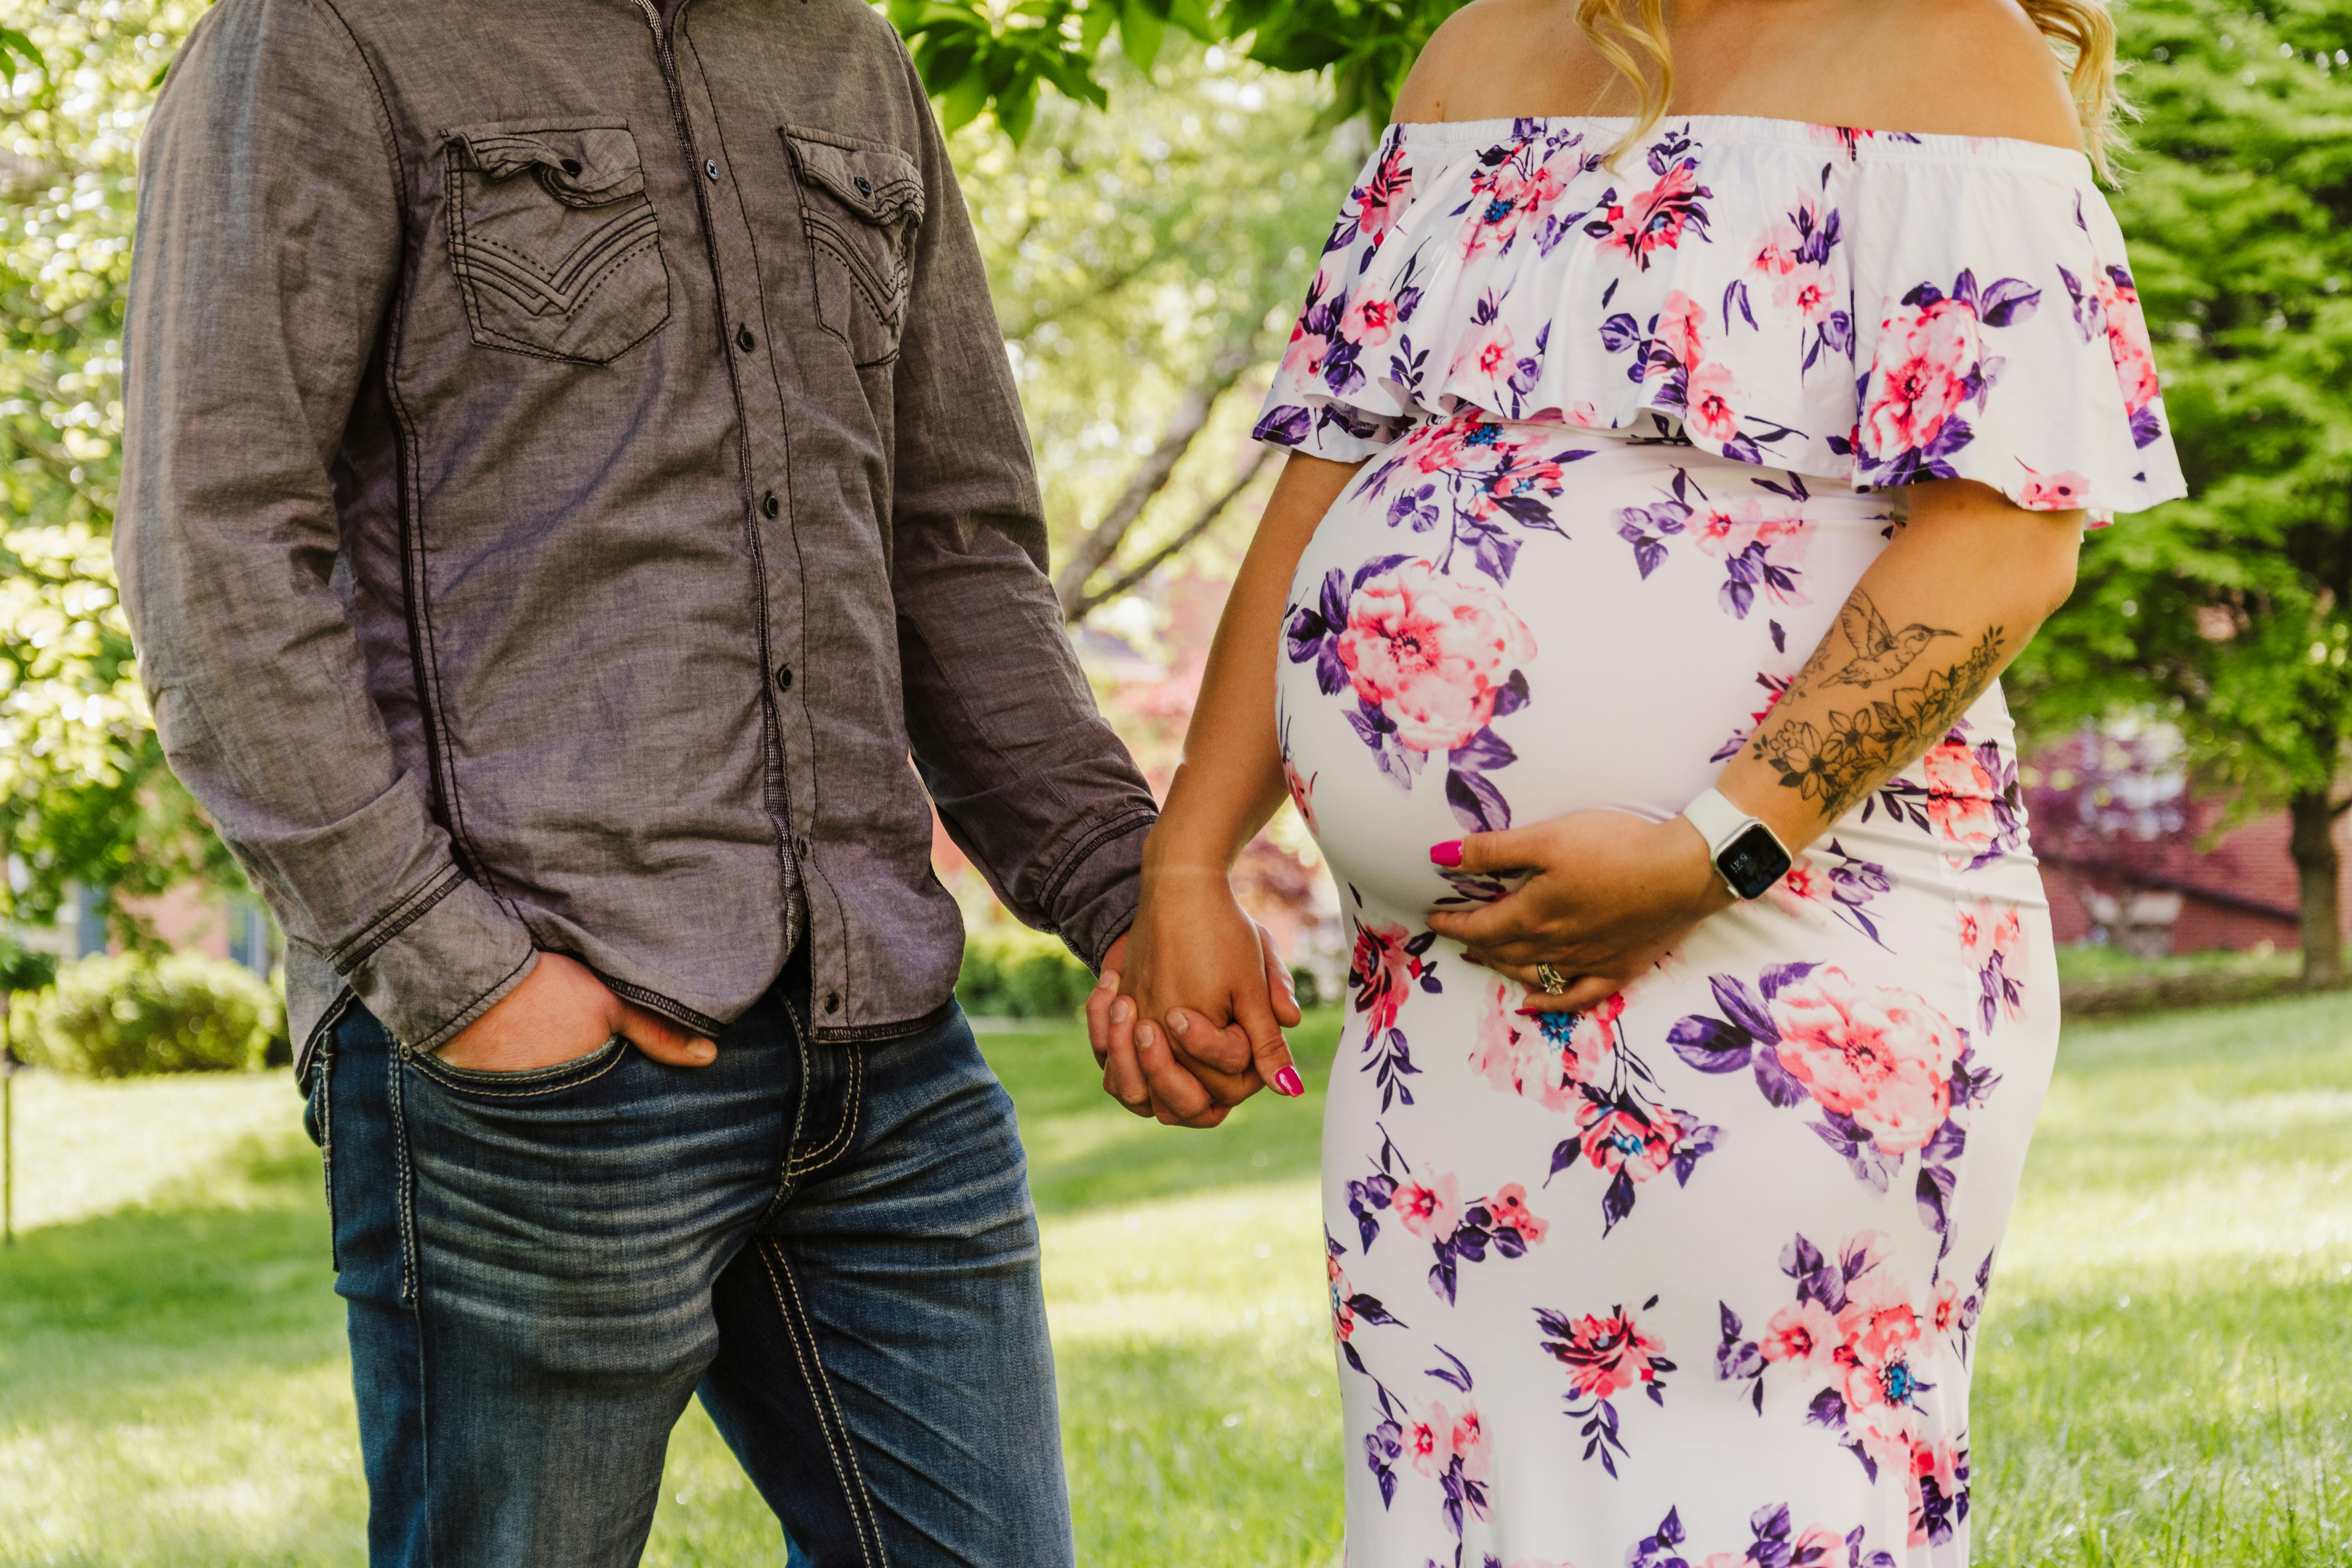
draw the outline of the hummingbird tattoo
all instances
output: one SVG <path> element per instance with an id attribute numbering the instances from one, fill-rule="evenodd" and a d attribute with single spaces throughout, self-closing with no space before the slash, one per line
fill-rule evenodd
<path id="1" fill-rule="evenodd" d="M 1857 591 L 1841 610 L 1838 625 L 1857 656 L 1825 679 L 1824 686 L 1849 684 L 1866 689 L 1877 682 L 1891 679 L 1910 667 L 1933 639 L 1958 636 L 1957 632 L 1915 623 L 1895 632 L 1867 594 Z"/>

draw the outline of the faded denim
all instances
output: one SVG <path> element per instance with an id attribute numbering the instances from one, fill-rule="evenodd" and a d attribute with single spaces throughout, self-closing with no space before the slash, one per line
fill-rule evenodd
<path id="1" fill-rule="evenodd" d="M 386 1568 L 604 1568 L 636 1563 L 653 1519 L 668 1433 L 697 1393 L 810 1568 L 1056 1568 L 1073 1561 L 1034 1224 L 1012 1108 L 958 1013 L 917 1037 L 811 1051 L 781 986 L 728 1028 L 709 1068 L 665 1068 L 617 1038 L 583 1060 L 523 1074 L 463 1072 L 400 1043 L 363 1011 L 335 1026 L 313 1074 L 311 1114 L 326 1151 L 340 1291 L 347 1300 L 371 1519 L 371 1563 Z"/>
<path id="2" fill-rule="evenodd" d="M 917 1032 L 944 1016 L 959 965 L 961 919 L 931 872 L 932 805 L 1013 910 L 1094 963 L 1131 919 L 1151 796 L 1093 700 L 1061 628 L 1026 434 L 970 221 L 931 110 L 898 37 L 865 0 L 686 0 L 667 20 L 649 0 L 220 0 L 172 67 L 145 135 L 125 335 L 125 447 L 115 542 L 126 605 L 165 752 L 286 929 L 290 1021 L 306 1056 L 343 1005 L 362 1005 L 412 1047 L 431 1051 L 506 994 L 544 950 L 575 956 L 631 1001 L 713 1036 L 763 993 L 797 946 L 810 953 L 814 1035 L 831 1045 Z"/>

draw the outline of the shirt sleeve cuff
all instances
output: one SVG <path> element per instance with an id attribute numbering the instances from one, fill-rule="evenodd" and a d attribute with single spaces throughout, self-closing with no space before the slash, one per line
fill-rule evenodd
<path id="1" fill-rule="evenodd" d="M 1128 813 L 1105 824 L 1079 844 L 1059 868 L 1044 900 L 1060 937 L 1091 969 L 1098 973 L 1107 950 L 1132 925 L 1139 901 L 1139 877 L 1145 840 L 1157 817 L 1152 811 Z"/>
<path id="2" fill-rule="evenodd" d="M 527 975 L 538 956 L 528 930 L 480 886 L 452 867 L 446 876 L 375 924 L 372 943 L 356 955 L 341 955 L 336 966 L 355 995 L 397 1039 L 417 1051 L 432 1051 L 490 1008 Z"/>

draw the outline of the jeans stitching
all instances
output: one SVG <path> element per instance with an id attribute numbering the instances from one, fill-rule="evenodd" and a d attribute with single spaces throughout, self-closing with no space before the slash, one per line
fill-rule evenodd
<path id="1" fill-rule="evenodd" d="M 840 1415 L 816 1349 L 814 1333 L 801 1307 L 797 1285 L 780 1244 L 764 1237 L 756 1244 L 785 1323 L 786 1333 L 814 1398 L 821 1395 L 824 1405 L 818 1411 L 819 1426 L 852 1515 L 853 1529 L 857 1531 L 861 1559 L 873 1568 L 887 1568 L 887 1561 L 856 1461 L 846 1424 Z M 842 1436 L 837 1447 L 833 1433 L 837 1426 Z M 858 1514 L 861 1501 L 865 1504 L 865 1519 Z M 786 1286 L 791 1289 L 791 1300 L 786 1300 Z"/>
<path id="2" fill-rule="evenodd" d="M 404 1305 L 415 1306 L 419 1297 L 413 1184 L 403 1088 L 405 1064 L 402 1050 L 396 1047 L 389 1057 L 389 1103 L 392 1137 L 395 1159 L 395 1189 L 399 1227 L 401 1297 Z"/>
<path id="3" fill-rule="evenodd" d="M 844 1152 L 853 1139 L 861 1102 L 863 1047 L 854 1045 L 849 1047 L 850 1076 L 839 1128 L 823 1148 L 798 1161 L 787 1160 L 787 1176 L 804 1174 L 820 1167 Z"/>

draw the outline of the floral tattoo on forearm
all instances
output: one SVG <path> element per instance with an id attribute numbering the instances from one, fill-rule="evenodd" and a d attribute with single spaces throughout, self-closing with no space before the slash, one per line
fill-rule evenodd
<path id="1" fill-rule="evenodd" d="M 1958 634 L 1916 623 L 1895 633 L 1866 593 L 1857 590 L 1840 614 L 1840 627 L 1852 654 L 1842 657 L 1825 637 L 1779 706 L 1781 720 L 1759 729 L 1750 753 L 1777 771 L 1783 785 L 1799 790 L 1803 800 L 1818 803 L 1824 818 L 1832 820 L 1933 746 L 1988 688 L 2003 662 L 2004 634 L 2000 626 L 1987 626 L 1966 655 L 1948 666 L 1927 668 L 1906 682 L 1932 643 Z M 1811 691 L 1840 686 L 1884 690 L 1850 713 L 1832 710 L 1820 723 L 1795 716 L 1793 705 Z"/>

